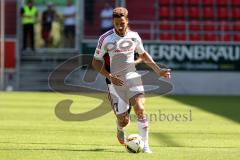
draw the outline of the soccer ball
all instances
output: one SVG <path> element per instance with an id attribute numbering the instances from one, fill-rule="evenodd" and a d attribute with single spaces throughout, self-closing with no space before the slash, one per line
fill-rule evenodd
<path id="1" fill-rule="evenodd" d="M 138 153 L 142 151 L 144 146 L 144 143 L 141 136 L 137 134 L 132 134 L 128 136 L 126 140 L 126 148 L 128 152 L 133 153 Z"/>

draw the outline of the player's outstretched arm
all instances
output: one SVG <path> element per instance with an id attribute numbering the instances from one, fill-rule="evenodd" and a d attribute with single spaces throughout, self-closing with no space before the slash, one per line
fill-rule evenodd
<path id="1" fill-rule="evenodd" d="M 139 56 L 134 62 L 136 65 L 143 62 L 142 61 L 142 60 Z"/>
<path id="2" fill-rule="evenodd" d="M 93 68 L 101 74 L 107 78 L 109 78 L 109 74 L 110 74 L 104 67 L 103 62 L 94 58 L 93 57 L 92 64 Z"/>
<path id="3" fill-rule="evenodd" d="M 112 83 L 116 85 L 121 86 L 124 84 L 122 80 L 120 79 L 118 75 L 113 75 L 106 70 L 103 64 L 103 62 L 94 58 L 93 57 L 92 64 L 93 68 L 105 77 L 109 79 Z"/>
<path id="4" fill-rule="evenodd" d="M 142 60 L 150 67 L 154 70 L 156 74 L 165 78 L 170 78 L 170 69 L 162 69 L 157 65 L 149 54 L 150 53 L 145 52 L 144 53 L 139 55 Z"/>

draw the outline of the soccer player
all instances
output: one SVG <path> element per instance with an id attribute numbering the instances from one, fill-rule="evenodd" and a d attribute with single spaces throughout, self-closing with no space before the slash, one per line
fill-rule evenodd
<path id="1" fill-rule="evenodd" d="M 170 70 L 166 69 L 162 69 L 155 63 L 150 55 L 145 51 L 140 37 L 137 32 L 131 31 L 128 25 L 128 9 L 121 7 L 116 7 L 113 11 L 113 29 L 108 31 L 100 36 L 97 47 L 95 51 L 94 56 L 92 63 L 93 67 L 100 73 L 107 78 L 108 82 L 109 95 L 113 110 L 117 118 L 117 138 L 121 144 L 125 144 L 125 128 L 129 123 L 129 106 L 133 106 L 135 113 L 137 117 L 137 125 L 144 142 L 144 146 L 143 153 L 152 153 L 148 143 L 148 122 L 144 112 L 144 89 L 141 83 L 141 76 L 136 71 L 134 57 L 134 53 L 135 51 L 139 54 L 140 60 L 144 61 L 145 63 L 155 71 L 158 76 L 161 76 L 166 78 L 170 78 Z"/>

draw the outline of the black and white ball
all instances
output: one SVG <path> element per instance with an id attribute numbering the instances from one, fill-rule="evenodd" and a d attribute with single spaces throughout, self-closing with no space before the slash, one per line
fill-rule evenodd
<path id="1" fill-rule="evenodd" d="M 126 140 L 126 148 L 128 152 L 133 153 L 138 153 L 142 152 L 144 145 L 144 143 L 141 136 L 137 134 L 132 134 L 128 136 Z"/>

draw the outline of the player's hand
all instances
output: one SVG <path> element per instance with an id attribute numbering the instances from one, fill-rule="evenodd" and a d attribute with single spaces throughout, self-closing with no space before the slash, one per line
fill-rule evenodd
<path id="1" fill-rule="evenodd" d="M 171 78 L 171 69 L 162 68 L 164 69 L 160 69 L 158 72 L 158 75 L 164 78 L 169 79 Z"/>
<path id="2" fill-rule="evenodd" d="M 120 86 L 124 85 L 124 83 L 120 78 L 119 79 L 120 75 L 115 75 L 109 74 L 109 78 L 108 79 L 114 84 L 118 86 Z"/>

